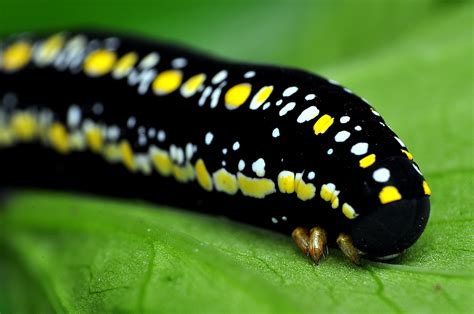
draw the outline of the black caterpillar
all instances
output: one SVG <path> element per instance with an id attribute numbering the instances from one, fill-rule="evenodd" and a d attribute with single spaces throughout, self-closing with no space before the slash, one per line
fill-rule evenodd
<path id="1" fill-rule="evenodd" d="M 301 249 L 317 261 L 324 253 L 326 242 L 335 241 L 355 263 L 360 253 L 372 258 L 389 258 L 399 255 L 419 238 L 428 220 L 430 189 L 406 147 L 379 115 L 366 101 L 335 82 L 303 71 L 271 66 L 241 64 L 204 56 L 182 48 L 138 39 L 83 32 L 66 32 L 48 36 L 21 35 L 5 39 L 0 45 L 0 138 L 1 186 L 21 185 L 76 189 L 144 199 L 180 206 L 192 207 L 285 232 L 293 230 L 293 237 Z"/>

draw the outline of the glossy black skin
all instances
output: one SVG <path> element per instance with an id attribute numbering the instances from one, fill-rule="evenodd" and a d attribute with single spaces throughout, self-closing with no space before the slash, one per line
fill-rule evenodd
<path id="1" fill-rule="evenodd" d="M 333 144 L 334 133 L 342 129 L 334 127 L 323 136 L 316 137 L 312 131 L 312 122 L 304 128 L 294 120 L 304 107 L 298 107 L 283 119 L 278 116 L 278 110 L 250 111 L 245 104 L 238 110 L 229 111 L 221 104 L 215 109 L 197 106 L 198 95 L 185 100 L 177 93 L 159 97 L 150 92 L 139 96 L 136 86 L 131 88 L 125 80 L 117 81 L 108 76 L 93 79 L 78 71 L 59 71 L 51 67 L 40 69 L 31 66 L 13 74 L 0 73 L 0 97 L 9 92 L 17 93 L 19 101 L 17 108 L 36 106 L 51 108 L 63 122 L 70 104 L 79 104 L 85 114 L 109 125 L 114 124 L 124 127 L 129 116 L 134 115 L 140 125 L 166 129 L 168 134 L 166 145 L 175 144 L 183 146 L 190 141 L 202 144 L 205 133 L 211 130 L 216 134 L 213 147 L 199 146 L 198 156 L 204 159 L 210 172 L 221 168 L 220 147 L 229 148 L 236 139 L 242 144 L 238 155 L 227 155 L 227 166 L 235 168 L 240 159 L 257 159 L 260 155 L 266 159 L 267 176 L 275 180 L 280 170 L 290 169 L 296 172 L 316 171 L 317 196 L 310 201 L 302 202 L 293 195 L 275 193 L 263 199 L 245 197 L 241 194 L 229 195 L 219 192 L 206 192 L 195 182 L 184 184 L 176 182 L 173 178 L 164 178 L 155 172 L 150 176 L 131 173 L 119 164 L 111 165 L 98 156 L 88 152 L 75 152 L 68 155 L 61 155 L 38 144 L 25 144 L 0 151 L 0 186 L 34 186 L 90 192 L 149 201 L 208 212 L 289 234 L 297 226 L 313 227 L 318 224 L 329 230 L 329 238 L 334 239 L 340 231 L 350 233 L 357 248 L 374 258 L 401 252 L 413 244 L 423 231 L 429 215 L 429 199 L 424 196 L 422 186 L 423 178 L 414 171 L 409 160 L 401 153 L 399 144 L 393 139 L 394 133 L 388 128 L 381 125 L 382 119 L 372 114 L 370 106 L 356 96 L 318 76 L 302 71 L 277 67 L 240 64 L 214 59 L 180 48 L 134 38 L 121 38 L 122 43 L 118 49 L 119 56 L 134 50 L 141 56 L 153 51 L 159 52 L 161 59 L 158 70 L 178 56 L 188 59 L 187 69 L 193 74 L 205 72 L 211 76 L 224 68 L 233 74 L 223 92 L 229 87 L 241 82 L 244 73 L 251 70 L 257 72 L 257 76 L 250 80 L 255 91 L 262 86 L 272 84 L 277 91 L 295 85 L 302 91 L 291 100 L 304 106 L 304 96 L 309 93 L 317 94 L 315 102 L 321 112 L 338 118 L 349 114 L 354 125 L 363 122 L 363 131 L 352 135 L 369 142 L 380 163 L 394 164 L 398 172 L 392 179 L 406 200 L 380 205 L 377 195 L 382 185 L 370 179 L 371 172 L 365 172 L 357 166 L 359 159 L 349 155 L 350 144 L 341 143 L 330 157 L 325 153 Z M 334 210 L 318 196 L 322 183 L 333 182 L 360 215 L 357 219 L 349 220 L 338 210 Z M 132 131 L 124 129 L 125 135 L 133 145 L 134 151 L 146 151 L 137 144 L 136 129 Z M 104 103 L 104 112 L 97 118 L 92 112 L 92 105 L 97 102 Z M 279 127 L 282 135 L 277 141 L 272 140 L 271 132 L 275 125 Z M 273 224 L 270 218 L 286 216 L 288 220 Z M 108 35 L 88 33 L 89 38 L 105 39 Z M 273 94 L 269 100 L 273 103 L 282 96 Z"/>

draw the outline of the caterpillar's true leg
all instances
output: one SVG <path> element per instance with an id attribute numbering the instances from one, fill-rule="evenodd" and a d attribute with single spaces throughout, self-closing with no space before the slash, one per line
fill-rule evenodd
<path id="1" fill-rule="evenodd" d="M 359 265 L 360 265 L 360 255 L 359 251 L 353 244 L 352 240 L 350 236 L 344 233 L 340 233 L 336 241 L 339 247 L 345 256 L 347 256 L 354 264 Z"/>
<path id="2" fill-rule="evenodd" d="M 292 237 L 296 244 L 304 254 L 308 255 L 317 263 L 319 263 L 320 259 L 324 256 L 327 251 L 327 237 L 326 232 L 323 228 L 319 227 L 315 227 L 310 230 L 309 234 L 307 229 L 301 227 L 297 227 L 292 233 Z"/>

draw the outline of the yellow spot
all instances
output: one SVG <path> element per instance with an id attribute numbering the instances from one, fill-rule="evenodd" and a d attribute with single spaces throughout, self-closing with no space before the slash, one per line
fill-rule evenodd
<path id="1" fill-rule="evenodd" d="M 125 77 L 131 70 L 138 60 L 138 55 L 134 52 L 129 52 L 121 57 L 117 62 L 115 65 L 112 73 L 113 77 L 117 79 Z"/>
<path id="2" fill-rule="evenodd" d="M 325 133 L 329 127 L 333 124 L 334 120 L 334 118 L 327 114 L 321 116 L 316 122 L 313 127 L 315 134 L 317 135 Z"/>
<path id="3" fill-rule="evenodd" d="M 151 158 L 155 168 L 161 176 L 167 177 L 171 175 L 172 171 L 172 167 L 173 165 L 171 159 L 169 155 L 166 151 L 159 149 L 155 147 L 152 147 L 150 151 L 151 155 Z"/>
<path id="4" fill-rule="evenodd" d="M 101 49 L 93 52 L 88 55 L 84 62 L 84 72 L 91 76 L 101 76 L 106 74 L 111 71 L 115 64 L 117 58 L 115 53 L 111 51 Z"/>
<path id="5" fill-rule="evenodd" d="M 269 97 L 271 94 L 273 90 L 273 86 L 264 86 L 256 93 L 252 100 L 250 105 L 250 109 L 255 110 L 259 108 Z"/>
<path id="6" fill-rule="evenodd" d="M 239 186 L 241 190 L 244 195 L 256 198 L 262 199 L 267 195 L 271 194 L 275 192 L 275 185 L 273 181 L 269 179 L 261 178 L 254 178 L 248 177 L 242 174 L 243 173 L 238 173 L 238 178 Z"/>
<path id="7" fill-rule="evenodd" d="M 174 176 L 176 180 L 182 183 L 185 183 L 193 180 L 195 176 L 194 169 L 191 164 L 188 163 L 183 167 L 177 165 L 173 165 L 172 167 L 172 171 Z"/>
<path id="8" fill-rule="evenodd" d="M 225 105 L 227 109 L 232 110 L 236 109 L 242 105 L 246 101 L 249 96 L 251 92 L 252 86 L 248 83 L 242 83 L 237 85 L 236 85 L 231 88 L 226 92 L 225 97 Z"/>
<path id="9" fill-rule="evenodd" d="M 379 198 L 382 204 L 385 204 L 396 201 L 401 199 L 402 197 L 397 188 L 393 186 L 385 186 L 379 194 Z"/>
<path id="10" fill-rule="evenodd" d="M 295 177 L 295 187 L 296 193 L 298 198 L 304 201 L 314 198 L 316 191 L 316 187 L 311 183 L 305 183 L 302 178 L 302 174 L 297 174 Z"/>
<path id="11" fill-rule="evenodd" d="M 125 140 L 124 140 L 120 142 L 120 146 L 121 158 L 123 163 L 127 169 L 131 171 L 135 171 L 136 169 L 136 165 L 134 155 L 134 153 L 131 146 L 129 142 Z"/>
<path id="12" fill-rule="evenodd" d="M 238 186 L 237 180 L 236 176 L 230 173 L 226 170 L 222 168 L 222 169 L 219 170 L 213 173 L 213 180 L 217 191 L 225 192 L 225 193 L 233 195 L 237 193 L 239 187 Z"/>
<path id="13" fill-rule="evenodd" d="M 359 164 L 361 168 L 366 168 L 372 165 L 376 160 L 376 156 L 375 154 L 371 154 L 363 158 L 359 161 Z"/>
<path id="14" fill-rule="evenodd" d="M 199 89 L 203 84 L 206 78 L 205 74 L 201 73 L 193 76 L 186 81 L 182 86 L 180 91 L 183 97 L 188 98 L 194 95 Z"/>
<path id="15" fill-rule="evenodd" d="M 102 149 L 104 140 L 103 137 L 102 131 L 99 127 L 95 126 L 91 126 L 85 130 L 85 137 L 88 145 L 92 152 L 97 153 Z"/>
<path id="16" fill-rule="evenodd" d="M 84 137 L 83 133 L 78 131 L 75 131 L 69 134 L 69 146 L 70 150 L 77 151 L 84 151 L 87 147 Z"/>
<path id="17" fill-rule="evenodd" d="M 11 129 L 9 128 L 1 127 L 0 125 L 0 147 L 3 147 L 12 145 L 14 142 L 14 138 Z"/>
<path id="18" fill-rule="evenodd" d="M 427 182 L 425 181 L 423 181 L 423 187 L 425 195 L 426 195 L 430 196 L 432 193 L 430 188 Z"/>
<path id="19" fill-rule="evenodd" d="M 295 189 L 295 175 L 293 172 L 289 171 L 281 171 L 278 176 L 278 183 L 279 191 L 282 193 L 286 193 L 291 194 L 289 193 L 294 193 Z"/>
<path id="20" fill-rule="evenodd" d="M 212 179 L 202 159 L 199 159 L 196 163 L 195 168 L 196 170 L 197 180 L 201 187 L 208 191 L 212 191 L 213 187 L 213 184 Z"/>
<path id="21" fill-rule="evenodd" d="M 402 152 L 406 155 L 409 160 L 413 160 L 413 155 L 409 152 L 407 150 L 401 149 Z"/>
<path id="22" fill-rule="evenodd" d="M 121 160 L 121 153 L 119 145 L 113 144 L 106 144 L 103 149 L 102 153 L 105 159 L 110 162 L 113 163 L 117 162 Z"/>
<path id="23" fill-rule="evenodd" d="M 329 184 L 323 184 L 321 188 L 320 195 L 323 200 L 331 203 L 331 207 L 335 209 L 338 208 L 339 204 L 339 200 L 338 196 L 340 192 L 340 191 L 336 190 L 336 186 L 332 183 L 327 183 Z"/>
<path id="24" fill-rule="evenodd" d="M 350 219 L 353 219 L 357 217 L 358 215 L 354 209 L 353 207 L 346 203 L 345 202 L 342 206 L 342 211 L 345 216 Z"/>
<path id="25" fill-rule="evenodd" d="M 43 42 L 38 50 L 33 57 L 36 63 L 40 66 L 45 66 L 51 63 L 59 53 L 63 47 L 65 42 L 65 37 L 61 34 L 55 34 Z"/>
<path id="26" fill-rule="evenodd" d="M 165 95 L 170 93 L 176 90 L 180 85 L 182 81 L 182 72 L 178 70 L 167 70 L 160 73 L 155 79 L 152 84 L 152 88 L 156 95 Z"/>
<path id="27" fill-rule="evenodd" d="M 334 210 L 335 209 L 339 207 L 339 198 L 336 196 L 338 195 L 334 196 L 331 200 L 331 206 Z"/>
<path id="28" fill-rule="evenodd" d="M 35 137 L 38 130 L 37 122 L 35 118 L 32 114 L 25 112 L 21 113 L 18 113 L 13 116 L 11 122 L 11 127 L 16 137 L 22 141 L 31 141 Z"/>
<path id="29" fill-rule="evenodd" d="M 331 183 L 327 184 L 323 184 L 321 188 L 320 195 L 323 200 L 327 202 L 331 201 L 333 195 L 335 191 L 335 185 Z"/>
<path id="30" fill-rule="evenodd" d="M 60 123 L 56 122 L 51 125 L 51 126 L 48 131 L 48 137 L 51 144 L 57 151 L 63 154 L 69 153 L 70 149 L 70 148 L 68 140 L 68 134 L 64 125 Z"/>
<path id="31" fill-rule="evenodd" d="M 29 62 L 31 58 L 32 54 L 32 47 L 30 43 L 23 41 L 15 42 L 4 51 L 3 60 L 3 69 L 9 72 L 18 70 L 26 66 Z"/>

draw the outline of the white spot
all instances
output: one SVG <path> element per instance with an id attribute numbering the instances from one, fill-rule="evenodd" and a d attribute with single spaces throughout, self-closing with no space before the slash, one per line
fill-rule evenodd
<path id="1" fill-rule="evenodd" d="M 134 159 L 137 167 L 143 174 L 150 175 L 152 171 L 150 160 L 146 154 L 136 154 Z"/>
<path id="2" fill-rule="evenodd" d="M 334 150 L 332 148 L 328 150 L 327 153 L 329 155 L 333 154 Z"/>
<path id="3" fill-rule="evenodd" d="M 115 141 L 119 139 L 120 135 L 120 129 L 118 126 L 114 125 L 113 125 L 109 127 L 108 127 L 106 131 L 106 137 L 110 140 Z"/>
<path id="4" fill-rule="evenodd" d="M 133 75 L 137 72 L 133 69 L 128 77 L 128 80 L 129 84 L 133 85 L 138 84 L 138 93 L 142 95 L 147 93 L 148 90 L 151 83 L 154 79 L 156 77 L 157 71 L 153 69 L 149 69 L 143 71 L 134 78 L 133 79 Z M 129 83 L 133 81 L 134 81 L 135 79 L 135 83 Z"/>
<path id="5" fill-rule="evenodd" d="M 14 93 L 9 92 L 4 95 L 2 101 L 5 107 L 11 108 L 15 107 L 18 103 L 18 98 L 16 94 Z"/>
<path id="6" fill-rule="evenodd" d="M 344 92 L 345 91 L 348 93 L 353 94 L 353 93 L 350 89 L 346 88 L 344 88 Z"/>
<path id="7" fill-rule="evenodd" d="M 222 166 L 226 166 L 226 161 L 223 161 L 221 162 Z"/>
<path id="8" fill-rule="evenodd" d="M 173 67 L 178 69 L 183 68 L 187 65 L 187 60 L 184 58 L 176 58 L 171 61 L 172 68 Z"/>
<path id="9" fill-rule="evenodd" d="M 218 84 L 226 79 L 228 75 L 228 72 L 226 70 L 222 70 L 216 74 L 211 80 L 212 84 Z"/>
<path id="10" fill-rule="evenodd" d="M 222 148 L 222 152 L 225 156 L 227 154 L 228 150 L 229 149 L 225 148 L 223 150 Z"/>
<path id="11" fill-rule="evenodd" d="M 212 87 L 208 86 L 209 87 L 206 87 L 201 95 L 200 100 L 199 98 L 198 104 L 199 106 L 203 106 L 208 98 L 212 91 Z"/>
<path id="12" fill-rule="evenodd" d="M 147 129 L 143 126 L 139 126 L 137 130 L 139 134 L 145 134 L 146 130 Z"/>
<path id="13" fill-rule="evenodd" d="M 300 115 L 298 116 L 297 121 L 299 123 L 303 123 L 309 121 L 313 119 L 317 116 L 319 115 L 319 109 L 315 106 L 311 106 L 306 109 L 302 111 Z"/>
<path id="14" fill-rule="evenodd" d="M 242 160 L 240 160 L 238 164 L 238 169 L 239 171 L 243 171 L 245 167 L 245 162 Z"/>
<path id="15" fill-rule="evenodd" d="M 170 148 L 169 150 L 171 159 L 173 160 L 177 160 L 178 151 L 177 146 L 176 147 L 173 143 L 171 146 L 170 144 Z"/>
<path id="16" fill-rule="evenodd" d="M 380 116 L 380 114 L 376 111 L 373 109 L 371 109 L 372 113 L 377 116 Z"/>
<path id="17" fill-rule="evenodd" d="M 315 172 L 312 171 L 308 173 L 307 177 L 309 180 L 313 180 L 315 177 Z"/>
<path id="18" fill-rule="evenodd" d="M 276 102 L 276 106 L 280 106 L 282 104 L 283 100 L 281 99 Z"/>
<path id="19" fill-rule="evenodd" d="M 81 110 L 77 105 L 73 105 L 69 107 L 67 115 L 67 123 L 69 127 L 74 128 L 78 127 L 80 123 L 82 114 Z"/>
<path id="20" fill-rule="evenodd" d="M 189 143 L 187 143 L 185 147 L 185 151 L 186 159 L 189 160 L 193 157 L 194 152 L 194 148 L 193 144 Z"/>
<path id="21" fill-rule="evenodd" d="M 350 117 L 348 116 L 342 116 L 340 119 L 340 123 L 344 124 L 350 121 Z"/>
<path id="22" fill-rule="evenodd" d="M 362 129 L 360 125 L 358 125 L 353 128 L 357 131 L 361 131 Z"/>
<path id="23" fill-rule="evenodd" d="M 282 218 L 280 218 L 284 221 L 287 221 L 287 217 L 286 216 L 282 216 Z"/>
<path id="24" fill-rule="evenodd" d="M 183 149 L 179 147 L 177 149 L 177 159 L 176 159 L 178 163 L 182 164 L 184 162 L 185 154 Z"/>
<path id="25" fill-rule="evenodd" d="M 351 135 L 350 132 L 344 130 L 339 132 L 338 132 L 335 137 L 335 141 L 338 142 L 343 142 L 347 140 L 350 136 Z"/>
<path id="26" fill-rule="evenodd" d="M 206 145 L 210 145 L 214 137 L 214 135 L 210 132 L 208 132 L 205 136 L 205 143 Z"/>
<path id="27" fill-rule="evenodd" d="M 135 127 L 136 123 L 136 118 L 133 116 L 131 116 L 127 121 L 127 127 L 130 128 L 130 129 Z"/>
<path id="28" fill-rule="evenodd" d="M 158 131 L 157 136 L 158 141 L 161 142 L 165 141 L 166 137 L 166 133 L 162 130 L 159 130 L 161 131 Z"/>
<path id="29" fill-rule="evenodd" d="M 390 178 L 390 172 L 388 169 L 384 168 L 380 168 L 373 172 L 373 179 L 378 182 L 382 183 L 387 182 Z"/>
<path id="30" fill-rule="evenodd" d="M 145 56 L 139 64 L 139 68 L 144 69 L 148 69 L 154 67 L 158 64 L 160 57 L 158 53 L 154 52 L 152 52 Z"/>
<path id="31" fill-rule="evenodd" d="M 397 142 L 403 147 L 407 147 L 405 145 L 401 140 L 402 139 L 397 138 L 399 137 L 394 137 Z"/>
<path id="32" fill-rule="evenodd" d="M 272 223 L 277 224 L 278 222 L 278 220 L 274 217 L 271 218 Z"/>
<path id="33" fill-rule="evenodd" d="M 139 134 L 138 143 L 141 146 L 145 146 L 147 144 L 147 140 L 146 136 L 141 134 L 140 136 Z"/>
<path id="34" fill-rule="evenodd" d="M 238 150 L 240 148 L 240 144 L 237 140 L 233 145 L 232 148 L 234 151 Z"/>
<path id="35" fill-rule="evenodd" d="M 330 79 L 328 80 L 331 84 L 336 85 L 340 85 L 340 83 L 339 82 L 335 80 Z"/>
<path id="36" fill-rule="evenodd" d="M 288 97 L 292 95 L 298 91 L 298 88 L 295 86 L 291 86 L 293 87 L 288 87 L 288 88 L 284 90 L 283 95 L 284 97 Z"/>
<path id="37" fill-rule="evenodd" d="M 98 102 L 93 105 L 92 110 L 94 114 L 99 115 L 103 113 L 104 109 L 103 104 Z"/>
<path id="38" fill-rule="evenodd" d="M 156 129 L 154 128 L 149 128 L 147 134 L 148 132 L 148 137 L 150 138 L 154 138 L 156 135 Z"/>
<path id="39" fill-rule="evenodd" d="M 368 149 L 368 144 L 363 142 L 359 143 L 358 143 L 352 146 L 351 151 L 354 154 L 359 156 L 367 153 Z"/>
<path id="40" fill-rule="evenodd" d="M 279 128 L 275 128 L 272 132 L 272 136 L 275 138 L 279 137 L 280 135 L 280 133 Z"/>
<path id="41" fill-rule="evenodd" d="M 413 163 L 413 168 L 417 171 L 415 172 L 419 173 L 421 176 L 422 174 L 419 168 Z"/>
<path id="42" fill-rule="evenodd" d="M 291 102 L 287 104 L 279 111 L 279 116 L 283 116 L 287 114 L 290 111 L 294 109 L 296 104 L 294 103 L 296 102 Z"/>
<path id="43" fill-rule="evenodd" d="M 316 97 L 316 95 L 314 94 L 309 94 L 305 96 L 305 100 L 309 101 L 315 99 Z"/>
<path id="44" fill-rule="evenodd" d="M 211 96 L 211 102 L 210 107 L 213 108 L 217 107 L 220 95 L 221 95 L 222 89 L 226 84 L 226 82 L 223 82 L 215 89 Z"/>
<path id="45" fill-rule="evenodd" d="M 249 71 L 244 74 L 244 78 L 251 78 L 255 76 L 256 75 L 255 71 Z"/>
<path id="46" fill-rule="evenodd" d="M 263 106 L 263 108 L 261 109 L 265 110 L 269 108 L 271 104 L 270 102 L 266 102 Z"/>
<path id="47" fill-rule="evenodd" d="M 263 177 L 265 174 L 265 162 L 263 158 L 260 158 L 252 164 L 252 170 L 258 175 L 256 176 Z"/>
<path id="48" fill-rule="evenodd" d="M 104 46 L 109 50 L 116 50 L 120 44 L 120 42 L 118 38 L 114 37 L 109 37 L 104 40 Z"/>
<path id="49" fill-rule="evenodd" d="M 386 125 L 382 122 L 380 120 L 379 124 L 380 122 L 380 126 L 381 125 L 385 127 Z"/>

